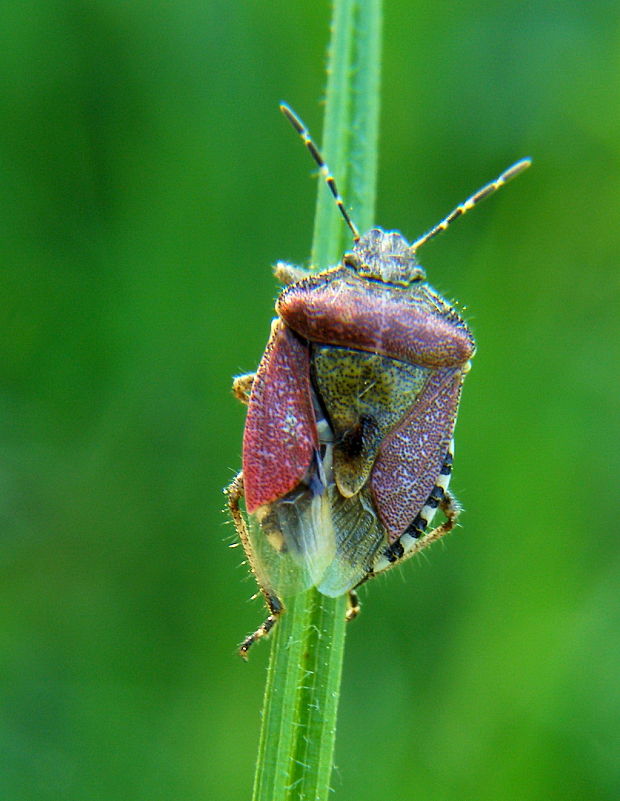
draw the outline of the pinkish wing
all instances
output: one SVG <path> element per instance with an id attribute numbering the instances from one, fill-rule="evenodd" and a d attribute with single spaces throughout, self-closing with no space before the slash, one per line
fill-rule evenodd
<path id="1" fill-rule="evenodd" d="M 307 340 L 380 354 L 415 365 L 434 368 L 460 368 L 473 356 L 475 349 L 473 337 L 466 324 L 446 302 L 426 284 L 419 285 L 414 291 L 361 279 L 346 268 L 342 267 L 309 277 L 287 287 L 279 297 L 276 306 L 278 313 L 289 326 Z"/>
<path id="2" fill-rule="evenodd" d="M 389 543 L 393 542 L 400 536 L 422 508 L 434 486 L 451 439 L 457 412 L 464 373 L 462 369 L 447 368 L 433 372 L 410 411 L 400 425 L 392 431 L 381 447 L 371 474 L 371 487 L 376 509 L 387 531 Z"/>
<path id="3" fill-rule="evenodd" d="M 299 483 L 311 464 L 314 451 L 319 445 L 310 389 L 310 354 L 308 345 L 302 341 L 279 320 L 274 323 L 271 337 L 258 369 L 252 388 L 244 433 L 243 452 L 243 467 L 246 508 L 251 513 L 264 504 L 271 503 L 285 495 Z"/>

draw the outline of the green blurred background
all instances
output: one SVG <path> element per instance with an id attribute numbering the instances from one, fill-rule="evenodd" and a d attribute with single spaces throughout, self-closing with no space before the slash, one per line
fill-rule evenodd
<path id="1" fill-rule="evenodd" d="M 303 263 L 309 254 L 315 198 L 310 159 L 277 111 L 278 100 L 290 101 L 319 137 L 330 4 L 322 2 L 23 1 L 3 4 L 0 38 L 1 375 L 0 394 L 1 637 L 0 646 L 0 798 L 13 800 L 248 799 L 252 779 L 268 645 L 257 646 L 248 665 L 236 657 L 235 646 L 264 616 L 225 521 L 221 490 L 239 467 L 244 410 L 229 394 L 231 375 L 255 368 L 267 337 L 276 289 L 269 268 L 278 258 Z M 620 137 L 620 12 L 616 2 L 388 2 L 386 6 L 377 222 L 415 237 L 512 161 L 529 154 L 536 162 L 530 171 L 422 252 L 433 285 L 465 304 L 480 347 L 465 389 L 457 434 L 456 490 L 466 509 L 461 530 L 444 546 L 363 589 L 363 614 L 349 629 L 333 787 L 338 799 L 619 799 L 620 795 L 620 648 L 618 456 Z"/>

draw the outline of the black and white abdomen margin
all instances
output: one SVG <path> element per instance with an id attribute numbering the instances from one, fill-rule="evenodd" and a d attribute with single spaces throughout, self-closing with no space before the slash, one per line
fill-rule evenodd
<path id="1" fill-rule="evenodd" d="M 379 554 L 373 568 L 373 573 L 378 573 L 388 568 L 411 551 L 419 542 L 423 538 L 447 492 L 450 481 L 454 456 L 454 440 L 451 440 L 440 472 L 436 479 L 435 484 L 425 504 L 403 534 L 393 543 L 382 550 Z"/>

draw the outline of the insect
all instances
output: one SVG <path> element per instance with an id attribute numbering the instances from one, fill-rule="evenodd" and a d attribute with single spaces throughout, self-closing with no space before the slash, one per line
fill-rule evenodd
<path id="1" fill-rule="evenodd" d="M 282 597 L 313 587 L 329 597 L 349 594 L 348 619 L 358 613 L 357 586 L 419 552 L 455 528 L 460 506 L 448 489 L 453 463 L 453 433 L 463 382 L 476 349 L 472 332 L 453 307 L 430 286 L 416 256 L 419 248 L 530 165 L 530 159 L 520 160 L 465 201 L 429 231 L 411 244 L 398 232 L 373 228 L 362 236 L 348 214 L 333 177 L 303 122 L 287 105 L 280 107 L 314 158 L 352 235 L 353 245 L 339 265 L 316 274 L 279 261 L 274 274 L 285 286 L 277 300 L 269 341 L 256 373 L 239 376 L 233 381 L 233 393 L 248 406 L 243 445 L 243 468 L 226 490 L 232 521 L 270 613 L 264 623 L 240 645 L 244 658 L 252 644 L 269 632 L 284 609 Z M 428 531 L 438 508 L 443 514 L 443 522 Z M 239 503 L 244 497 L 246 514 Z"/>

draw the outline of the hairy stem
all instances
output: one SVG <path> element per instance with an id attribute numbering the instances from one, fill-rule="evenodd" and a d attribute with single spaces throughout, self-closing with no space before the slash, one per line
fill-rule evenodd
<path id="1" fill-rule="evenodd" d="M 330 790 L 344 647 L 346 598 L 328 598 L 312 589 L 297 596 L 285 599 L 287 610 L 273 631 L 254 790 L 253 801 L 327 801 Z M 322 151 L 336 178 L 341 193 L 354 220 L 362 232 L 371 226 L 374 214 L 379 106 L 381 0 L 334 0 Z M 351 238 L 327 188 L 319 184 L 311 261 L 319 270 L 337 263 Z"/>

